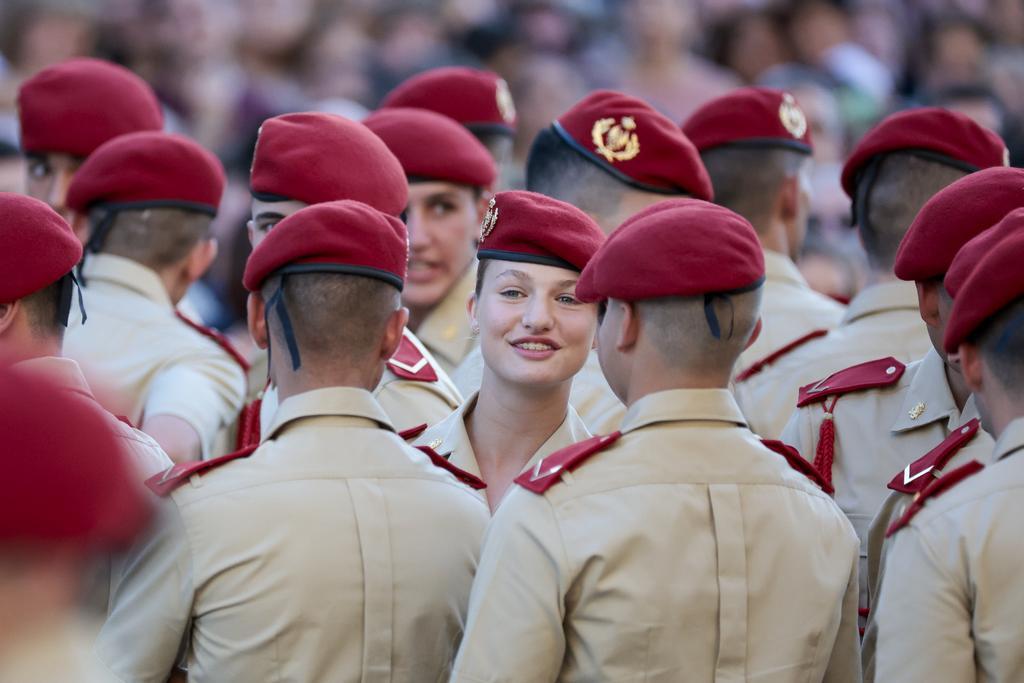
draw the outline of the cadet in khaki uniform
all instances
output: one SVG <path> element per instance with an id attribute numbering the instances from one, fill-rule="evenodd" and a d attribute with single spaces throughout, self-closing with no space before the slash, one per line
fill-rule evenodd
<path id="1" fill-rule="evenodd" d="M 986 459 L 992 443 L 988 435 L 978 429 L 977 409 L 957 365 L 946 358 L 941 340 L 952 303 L 942 284 L 947 270 L 962 244 L 1000 220 L 1014 205 L 1024 204 L 1024 171 L 993 167 L 965 177 L 937 193 L 923 208 L 909 229 L 898 250 L 894 270 L 898 278 L 917 284 L 920 316 L 926 324 L 934 346 L 923 358 L 907 366 L 890 357 L 854 366 L 801 389 L 799 406 L 783 433 L 782 440 L 796 447 L 835 486 L 837 502 L 848 516 L 862 541 L 861 614 L 867 616 L 870 603 L 867 565 L 869 528 L 891 489 L 915 488 L 928 481 L 920 480 L 920 468 L 905 469 L 954 434 L 964 452 L 963 457 Z M 865 649 L 865 669 L 870 671 L 871 646 Z M 898 473 L 904 474 L 894 485 L 890 483 Z M 874 567 L 880 547 L 875 547 Z"/>
<path id="2" fill-rule="evenodd" d="M 67 223 L 43 202 L 19 195 L 0 193 L 0 270 L 4 275 L 0 291 L 0 356 L 30 376 L 44 377 L 78 399 L 95 406 L 107 423 L 107 428 L 117 436 L 143 478 L 163 470 L 174 464 L 152 438 L 126 424 L 99 406 L 77 363 L 73 360 L 61 357 L 64 333 L 75 298 L 77 285 L 72 271 L 81 259 L 82 247 Z"/>
<path id="3" fill-rule="evenodd" d="M 1024 209 L 1009 214 L 997 229 L 1007 235 L 985 253 L 965 281 L 953 294 L 954 304 L 944 338 L 945 351 L 958 354 L 964 377 L 976 396 L 983 423 L 997 438 L 990 466 L 973 461 L 932 480 L 890 530 L 894 535 L 878 605 L 877 681 L 1016 681 L 1024 679 L 1024 624 L 1019 615 L 1024 596 L 1018 576 L 1023 560 L 1019 521 L 1024 511 L 1024 314 Z M 957 269 L 959 254 L 950 271 Z"/>
<path id="4" fill-rule="evenodd" d="M 391 422 L 369 392 L 378 384 L 385 363 L 400 343 L 407 314 L 398 301 L 407 261 L 407 238 L 403 223 L 362 203 L 347 200 L 310 206 L 281 221 L 251 254 L 245 274 L 254 340 L 271 350 L 270 362 L 282 400 L 265 443 L 215 460 L 180 465 L 146 482 L 166 499 L 160 528 L 119 580 L 96 650 L 109 669 L 126 681 L 163 681 L 175 662 L 180 644 L 187 645 L 189 681 L 347 681 L 351 680 L 436 681 L 446 676 L 461 633 L 480 541 L 488 516 L 486 506 L 469 490 L 394 433 Z M 334 310 L 347 310 L 354 324 L 338 329 Z"/>
<path id="5" fill-rule="evenodd" d="M 430 69 L 410 77 L 385 96 L 380 108 L 402 107 L 426 109 L 446 116 L 462 124 L 487 148 L 495 162 L 498 172 L 496 187 L 502 187 L 503 170 L 511 161 L 511 154 L 516 133 L 516 112 L 512 96 L 506 81 L 495 72 L 455 66 Z"/>
<path id="6" fill-rule="evenodd" d="M 361 201 L 387 214 L 397 216 L 406 210 L 408 187 L 401 165 L 380 139 L 361 124 L 328 114 L 316 113 L 294 113 L 268 119 L 261 127 L 255 149 L 251 173 L 252 217 L 247 227 L 250 241 L 254 248 L 280 220 L 308 205 L 344 199 Z M 399 430 L 439 421 L 460 405 L 462 398 L 446 373 L 411 331 L 406 328 L 398 352 L 389 360 L 374 396 Z M 256 360 L 262 374 L 251 378 L 260 391 L 259 399 L 246 409 L 239 432 L 239 448 L 256 444 L 269 426 L 278 403 L 275 388 L 267 382 L 266 355 L 261 353 Z"/>
<path id="7" fill-rule="evenodd" d="M 6 444 L 0 455 L 7 486 L 0 500 L 0 589 L 4 628 L 0 630 L 0 680 L 13 683 L 106 682 L 114 680 L 91 654 L 92 626 L 78 614 L 76 602 L 82 576 L 94 554 L 119 550 L 129 545 L 144 526 L 150 512 L 137 475 L 122 448 L 125 441 L 110 430 L 109 417 L 92 401 L 84 399 L 34 372 L 7 367 L 0 369 L 0 428 Z M 76 242 L 67 225 L 63 226 L 72 242 Z"/>
<path id="8" fill-rule="evenodd" d="M 743 416 L 727 388 L 735 362 L 756 327 L 765 266 L 754 228 L 731 211 L 699 200 L 676 199 L 654 205 L 623 224 L 588 264 L 577 288 L 578 297 L 607 305 L 598 333 L 601 362 L 611 385 L 629 407 L 620 432 L 586 441 L 547 457 L 519 478 L 489 526 L 472 594 L 466 630 L 452 681 L 579 681 L 646 680 L 859 681 L 856 621 L 857 541 L 851 526 L 827 494 L 786 462 L 802 465 L 799 456 L 777 443 L 770 449 L 746 428 Z"/>
<path id="9" fill-rule="evenodd" d="M 757 232 L 765 254 L 766 276 L 761 329 L 753 344 L 739 358 L 734 388 L 738 401 L 756 430 L 758 411 L 744 391 L 746 380 L 806 342 L 823 335 L 838 325 L 845 309 L 835 301 L 812 290 L 793 261 L 799 257 L 806 234 L 809 208 L 812 142 L 807 118 L 791 94 L 767 88 L 742 88 L 702 106 L 683 125 L 683 131 L 697 146 L 715 189 L 715 203 L 730 208 L 749 220 Z"/>
<path id="10" fill-rule="evenodd" d="M 597 305 L 581 303 L 574 291 L 580 272 L 604 240 L 604 234 L 592 219 L 575 207 L 533 192 L 513 191 L 496 194 L 481 226 L 477 285 L 468 310 L 486 363 L 480 391 L 470 396 L 464 406 L 420 436 L 417 442 L 432 448 L 456 466 L 487 482 L 485 494 L 492 510 L 496 508 L 515 477 L 551 453 L 591 436 L 569 401 L 571 384 L 593 347 L 597 323 Z"/>
<path id="11" fill-rule="evenodd" d="M 921 207 L 934 193 L 961 177 L 985 167 L 1006 166 L 1005 146 L 999 137 L 960 114 L 937 108 L 919 108 L 893 114 L 874 127 L 859 143 L 843 168 L 842 185 L 854 203 L 854 217 L 871 269 L 869 285 L 852 300 L 839 327 L 785 355 L 742 383 L 743 404 L 756 432 L 770 439 L 780 435 L 796 402 L 799 387 L 814 382 L 851 365 L 890 356 L 903 363 L 919 360 L 931 347 L 926 327 L 921 321 L 915 289 L 910 283 L 895 279 L 892 270 L 900 241 Z"/>
<path id="12" fill-rule="evenodd" d="M 578 207 L 591 216 L 607 235 L 632 214 L 669 196 L 690 196 L 705 200 L 712 199 L 711 183 L 695 148 L 677 126 L 642 100 L 611 91 L 598 91 L 587 96 L 540 133 L 531 147 L 527 164 L 527 189 L 552 197 Z M 592 354 L 574 381 L 570 402 L 593 434 L 606 433 L 617 429 L 625 412 L 625 407 L 608 385 L 601 371 L 596 352 Z M 466 396 L 480 388 L 484 363 L 478 350 L 469 355 L 452 377 Z"/>
<path id="13" fill-rule="evenodd" d="M 80 363 L 89 381 L 113 413 L 124 416 L 154 438 L 175 462 L 224 453 L 226 429 L 236 421 L 246 393 L 246 363 L 223 339 L 174 311 L 191 284 L 200 278 L 217 254 L 217 242 L 209 237 L 209 227 L 224 188 L 224 169 L 211 153 L 184 137 L 160 133 L 135 133 L 117 138 L 98 148 L 76 174 L 66 199 L 79 229 L 90 233 L 81 270 L 89 317 L 68 329 L 65 348 L 67 355 Z"/>
<path id="14" fill-rule="evenodd" d="M 159 131 L 164 124 L 160 105 L 151 88 L 139 77 L 121 66 L 97 59 L 75 58 L 45 69 L 23 83 L 18 91 L 18 112 L 22 150 L 27 158 L 26 194 L 46 202 L 67 219 L 66 193 L 74 174 L 87 156 L 104 143 L 120 135 L 144 131 Z M 88 235 L 82 234 L 79 238 L 84 242 Z"/>
<path id="15" fill-rule="evenodd" d="M 975 396 L 970 395 L 958 363 L 946 357 L 941 340 L 952 304 L 949 294 L 967 270 L 960 248 L 966 241 L 995 224 L 1013 209 L 1024 207 L 1024 171 L 1009 168 L 983 169 L 938 192 L 923 208 L 900 248 L 896 271 L 901 278 L 916 280 L 921 297 L 922 316 L 928 321 L 935 348 L 921 363 L 921 377 L 927 370 L 935 386 L 928 390 L 920 380 L 920 396 L 901 407 L 903 425 L 919 424 L 903 432 L 906 436 L 927 431 L 929 418 L 948 414 L 950 418 L 943 431 L 917 447 L 917 452 L 907 451 L 908 464 L 891 471 L 887 495 L 871 523 L 867 536 L 867 572 L 868 606 L 876 601 L 884 575 L 889 544 L 885 535 L 888 528 L 905 510 L 916 494 L 944 472 L 971 460 L 988 463 L 992 453 L 993 440 L 979 423 Z M 873 681 L 876 626 L 873 611 L 868 616 L 862 647 L 862 659 L 866 681 Z M 959 269 L 946 271 L 955 254 L 958 258 Z M 860 445 L 862 451 L 875 452 L 876 444 Z M 945 437 L 940 443 L 934 440 L 940 435 Z"/>
<path id="16" fill-rule="evenodd" d="M 397 107 L 379 110 L 368 117 L 363 123 L 381 138 L 401 164 L 409 181 L 409 200 L 405 212 L 410 238 L 410 260 L 407 286 L 403 292 L 403 303 L 410 311 L 409 327 L 439 362 L 445 371 L 451 373 L 475 345 L 466 313 L 467 302 L 474 289 L 476 263 L 474 258 L 479 225 L 484 214 L 496 176 L 495 165 L 486 148 L 464 128 L 448 117 L 427 110 Z"/>

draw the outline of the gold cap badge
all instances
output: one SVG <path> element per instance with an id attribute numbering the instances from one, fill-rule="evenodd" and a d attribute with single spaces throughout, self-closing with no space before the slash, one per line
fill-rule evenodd
<path id="1" fill-rule="evenodd" d="M 499 78 L 496 82 L 496 102 L 498 110 L 504 121 L 509 124 L 513 123 L 516 117 L 516 111 L 511 93 L 507 82 L 503 79 Z"/>
<path id="2" fill-rule="evenodd" d="M 800 108 L 791 94 L 785 92 L 779 110 L 779 117 L 781 122 L 784 127 L 793 137 L 798 139 L 803 137 L 807 130 L 808 125 L 806 117 L 804 113 Z"/>
<path id="3" fill-rule="evenodd" d="M 926 404 L 922 402 L 918 402 L 909 412 L 909 416 L 911 420 L 915 420 L 919 418 L 924 413 L 926 408 Z"/>
<path id="4" fill-rule="evenodd" d="M 605 118 L 597 120 L 592 129 L 592 138 L 596 151 L 610 162 L 628 161 L 634 158 L 639 154 L 640 148 L 638 137 L 635 131 L 637 126 L 634 117 L 625 116 L 617 124 L 614 118 Z"/>
<path id="5" fill-rule="evenodd" d="M 492 197 L 489 202 L 487 211 L 482 222 L 480 230 L 480 242 L 482 243 L 491 233 L 495 227 L 498 216 L 499 210 L 496 206 L 496 199 Z"/>

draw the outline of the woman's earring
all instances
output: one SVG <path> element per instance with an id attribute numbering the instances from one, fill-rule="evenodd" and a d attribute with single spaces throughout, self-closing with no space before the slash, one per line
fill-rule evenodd
<path id="1" fill-rule="evenodd" d="M 480 330 L 479 325 L 475 323 L 474 322 L 471 326 L 471 334 L 474 338 L 475 337 L 479 336 Z"/>

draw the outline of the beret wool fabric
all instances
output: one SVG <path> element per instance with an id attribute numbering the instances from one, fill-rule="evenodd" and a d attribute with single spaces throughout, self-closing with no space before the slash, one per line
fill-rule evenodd
<path id="1" fill-rule="evenodd" d="M 977 124 L 965 115 L 937 107 L 926 107 L 897 112 L 885 118 L 861 139 L 844 165 L 841 178 L 842 186 L 848 196 L 854 198 L 858 173 L 876 156 L 902 151 L 928 154 L 943 162 L 972 172 L 985 168 L 1008 165 L 1008 153 L 1004 142 L 999 136 Z"/>
<path id="2" fill-rule="evenodd" d="M 384 98 L 380 108 L 402 107 L 424 109 L 447 116 L 475 132 L 500 132 L 514 135 L 516 124 L 516 112 L 507 84 L 499 75 L 493 72 L 463 67 L 441 67 L 422 72 L 409 78 L 399 85 Z"/>
<path id="3" fill-rule="evenodd" d="M 4 436 L 2 455 L 6 489 L 0 500 L 0 546 L 70 547 L 80 551 L 104 551 L 124 548 L 135 538 L 148 520 L 150 509 L 141 490 L 141 484 L 118 437 L 112 431 L 110 419 L 96 403 L 39 375 L 13 366 L 0 369 L 0 431 Z"/>
<path id="4" fill-rule="evenodd" d="M 151 88 L 138 76 L 123 67 L 101 60 L 89 58 L 74 58 L 43 70 L 23 83 L 18 92 L 18 106 L 22 150 L 31 153 L 62 153 L 85 158 L 102 144 L 117 136 L 140 131 L 159 131 L 163 126 L 163 114 L 159 103 Z"/>
<path id="5" fill-rule="evenodd" d="M 938 192 L 923 206 L 901 242 L 895 261 L 895 274 L 901 279 L 909 281 L 923 281 L 944 275 L 963 246 L 977 235 L 997 224 L 1011 211 L 1024 207 L 1024 170 L 1004 167 L 985 169 L 962 178 Z"/>
<path id="6" fill-rule="evenodd" d="M 197 143 L 183 136 L 157 132 L 143 132 L 120 136 L 99 147 L 77 171 L 69 187 L 66 202 L 69 208 L 81 213 L 96 205 L 159 205 L 176 206 L 214 214 L 217 209 L 225 186 L 225 172 L 218 158 Z"/>
<path id="7" fill-rule="evenodd" d="M 0 251 L 0 303 L 13 302 L 54 283 L 71 271 L 82 258 L 82 245 L 65 220 L 45 203 L 26 196 L 10 193 L 0 193 L 0 242 L 4 246 Z"/>
<path id="8" fill-rule="evenodd" d="M 465 128 L 452 119 L 429 110 L 396 107 L 377 110 L 363 121 L 366 126 L 382 139 L 401 164 L 407 177 L 414 181 L 441 181 L 477 187 L 489 187 L 497 177 L 496 165 L 487 148 Z"/>
<path id="9" fill-rule="evenodd" d="M 945 276 L 943 283 L 948 293 L 955 299 L 966 281 L 990 251 L 994 251 L 1007 238 L 1012 236 L 1022 228 L 1021 222 L 1005 220 L 1015 213 L 1020 213 L 1020 209 L 1009 212 L 990 228 L 981 232 L 971 239 L 958 251 Z"/>
<path id="10" fill-rule="evenodd" d="M 335 272 L 366 276 L 382 280 L 401 290 L 404 282 L 408 257 L 408 238 L 405 225 L 397 218 L 357 201 L 343 200 L 312 205 L 288 216 L 275 226 L 250 254 L 242 281 L 248 291 L 258 291 L 267 278 L 277 273 L 298 272 Z"/>
<path id="11" fill-rule="evenodd" d="M 1009 213 L 993 230 L 980 235 L 966 245 L 962 251 L 964 259 L 972 260 L 981 253 L 954 295 L 954 303 L 947 325 L 943 342 L 947 352 L 952 353 L 990 318 L 997 314 L 1004 308 L 1024 296 L 1024 270 L 1021 266 L 1024 261 L 1024 208 Z M 959 254 L 954 261 L 954 268 L 962 266 Z"/>
<path id="12" fill-rule="evenodd" d="M 591 302 L 612 298 L 628 301 L 665 297 L 748 291 L 759 287 L 765 276 L 764 255 L 756 233 L 748 221 L 729 209 L 696 199 L 673 199 L 657 203 L 626 220 L 607 240 L 590 261 L 581 276 L 576 292 L 581 300 Z"/>
<path id="13" fill-rule="evenodd" d="M 582 271 L 604 241 L 604 234 L 598 225 L 586 214 L 572 205 L 537 193 L 525 191 L 508 191 L 499 193 L 492 199 L 482 225 L 478 258 L 528 262 Z"/>
<path id="14" fill-rule="evenodd" d="M 791 94 L 780 90 L 758 87 L 739 88 L 700 107 L 682 126 L 683 132 L 701 153 L 716 147 L 727 145 L 772 148 L 786 148 L 809 154 L 813 151 L 810 128 L 805 114 Z"/>
<path id="15" fill-rule="evenodd" d="M 552 130 L 565 144 L 621 181 L 644 191 L 673 195 L 684 194 L 710 201 L 713 197 L 711 181 L 694 145 L 673 122 L 642 100 L 613 91 L 601 90 L 590 94 L 552 123 Z"/>
<path id="16" fill-rule="evenodd" d="M 287 114 L 268 119 L 261 126 L 255 148 L 251 172 L 251 191 L 256 198 L 268 201 L 295 200 L 310 204 L 349 199 L 363 202 L 385 213 L 397 216 L 404 211 L 408 201 L 408 185 L 402 166 L 383 141 L 363 124 L 330 114 L 308 112 Z"/>

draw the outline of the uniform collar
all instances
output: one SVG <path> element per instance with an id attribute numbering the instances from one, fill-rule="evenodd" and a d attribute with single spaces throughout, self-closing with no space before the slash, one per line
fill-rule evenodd
<path id="1" fill-rule="evenodd" d="M 45 377 L 55 383 L 60 387 L 76 392 L 88 398 L 93 398 L 92 392 L 77 362 L 69 358 L 46 356 L 20 361 L 14 367 L 24 370 L 32 374 Z"/>
<path id="2" fill-rule="evenodd" d="M 173 305 L 163 283 L 155 271 L 133 260 L 110 254 L 101 253 L 89 255 L 83 266 L 86 289 L 95 282 L 103 282 L 134 291 L 155 303 L 173 310 Z"/>
<path id="3" fill-rule="evenodd" d="M 477 266 L 475 261 L 438 305 L 423 321 L 416 330 L 416 336 L 433 354 L 443 360 L 447 366 L 453 368 L 459 364 L 474 344 L 470 330 L 470 324 L 466 308 L 467 301 L 474 290 Z"/>
<path id="4" fill-rule="evenodd" d="M 733 423 L 745 427 L 747 422 L 733 396 L 727 389 L 677 389 L 658 392 L 645 396 L 630 406 L 622 422 L 621 433 L 627 433 L 654 424 L 664 422 L 693 421 L 716 421 Z"/>
<path id="5" fill-rule="evenodd" d="M 303 418 L 332 416 L 354 418 L 364 426 L 379 427 L 394 431 L 393 423 L 370 393 L 366 390 L 350 387 L 331 387 L 308 391 L 290 397 L 281 402 L 266 433 L 265 439 L 274 438 L 289 424 Z"/>
<path id="6" fill-rule="evenodd" d="M 892 426 L 892 431 L 898 433 L 918 428 L 942 420 L 947 421 L 947 428 L 951 429 L 973 416 L 967 416 L 968 412 L 976 412 L 972 398 L 965 406 L 963 413 L 958 409 L 947 379 L 944 362 L 935 349 L 930 349 L 923 359 L 919 361 L 915 372 L 906 391 L 896 419 Z"/>
<path id="7" fill-rule="evenodd" d="M 995 446 L 995 461 L 1014 454 L 1024 449 L 1024 418 L 1019 418 L 1010 422 L 999 437 Z"/>
<path id="8" fill-rule="evenodd" d="M 459 408 L 431 429 L 432 434 L 437 434 L 436 438 L 426 444 L 459 468 L 480 478 L 479 467 L 465 425 L 465 418 L 474 408 L 478 398 L 478 392 L 474 392 Z M 565 418 L 558 427 L 538 449 L 526 464 L 523 471 L 530 470 L 538 461 L 556 451 L 590 437 L 584 423 L 573 407 L 569 404 Z"/>
<path id="9" fill-rule="evenodd" d="M 765 249 L 764 254 L 767 281 L 790 284 L 803 288 L 809 288 L 808 284 L 796 265 L 790 258 L 776 251 Z"/>
<path id="10" fill-rule="evenodd" d="M 900 281 L 879 283 L 869 286 L 856 295 L 849 305 L 840 325 L 849 324 L 860 318 L 888 311 L 909 309 L 917 311 L 918 307 L 916 288 L 913 283 Z"/>

